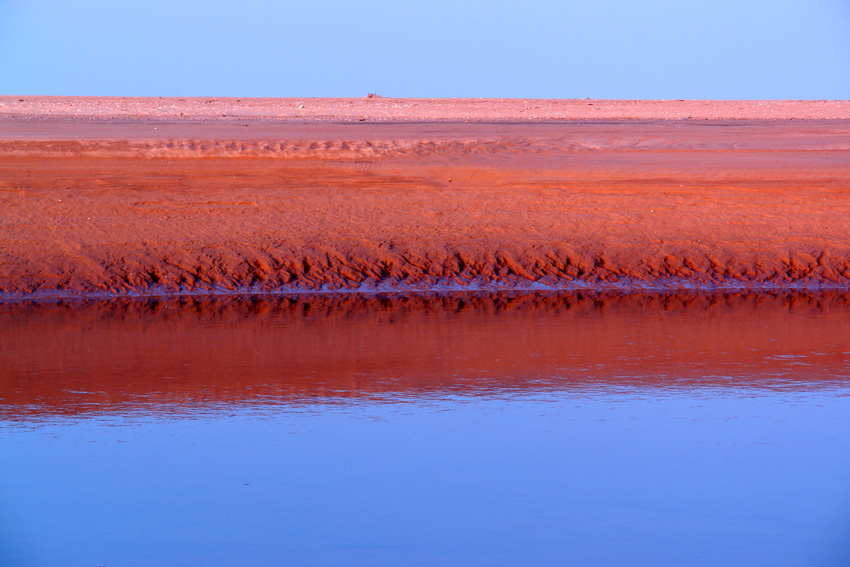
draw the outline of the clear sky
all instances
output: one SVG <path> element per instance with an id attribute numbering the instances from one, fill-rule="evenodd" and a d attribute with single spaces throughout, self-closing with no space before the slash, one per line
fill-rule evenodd
<path id="1" fill-rule="evenodd" d="M 677 98 L 850 99 L 850 0 L 620 0 L 525 2 L 450 0 L 407 2 L 402 0 L 215 1 L 154 0 L 146 2 L 27 0 L 0 0 L 0 94 L 36 95 L 243 96 L 362 96 L 370 92 L 399 97 Z"/>

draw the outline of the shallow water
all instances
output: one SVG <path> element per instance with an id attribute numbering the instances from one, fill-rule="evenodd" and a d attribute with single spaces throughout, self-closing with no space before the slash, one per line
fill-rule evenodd
<path id="1" fill-rule="evenodd" d="M 552 565 L 847 565 L 850 558 L 850 297 L 841 294 L 671 295 L 495 295 L 312 297 L 218 301 L 184 300 L 0 305 L 0 434 L 4 457 L 0 472 L 0 564 L 7 565 Z"/>

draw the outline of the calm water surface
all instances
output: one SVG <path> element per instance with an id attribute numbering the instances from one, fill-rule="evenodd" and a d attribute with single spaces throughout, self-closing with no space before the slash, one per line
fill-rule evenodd
<path id="1" fill-rule="evenodd" d="M 842 295 L 726 295 L 678 296 L 528 295 L 153 301 L 0 306 L 0 564 L 44 566 L 227 565 L 849 565 L 850 556 L 850 298 Z"/>

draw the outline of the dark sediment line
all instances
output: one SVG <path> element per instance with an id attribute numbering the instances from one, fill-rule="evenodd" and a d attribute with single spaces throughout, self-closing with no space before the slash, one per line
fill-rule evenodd
<path id="1" fill-rule="evenodd" d="M 464 291 L 489 293 L 506 292 L 671 292 L 684 291 L 707 292 L 813 292 L 850 290 L 850 279 L 845 276 L 825 278 L 818 272 L 795 278 L 786 273 L 745 275 L 730 277 L 690 273 L 684 276 L 611 277 L 609 272 L 591 273 L 589 277 L 522 277 L 510 275 L 488 279 L 469 277 L 462 273 L 448 278 L 417 275 L 410 278 L 373 278 L 365 276 L 360 279 L 342 280 L 337 272 L 329 271 L 330 277 L 326 281 L 316 277 L 288 277 L 286 284 L 275 276 L 265 279 L 253 277 L 240 281 L 238 272 L 223 272 L 221 276 L 212 275 L 196 277 L 183 275 L 172 278 L 157 269 L 158 274 L 135 278 L 136 284 L 128 284 L 127 280 L 95 284 L 71 281 L 51 287 L 45 286 L 0 291 L 0 302 L 42 301 L 83 299 L 179 297 L 273 296 L 377 294 L 420 294 Z M 177 285 L 162 284 L 163 280 L 183 280 Z"/>

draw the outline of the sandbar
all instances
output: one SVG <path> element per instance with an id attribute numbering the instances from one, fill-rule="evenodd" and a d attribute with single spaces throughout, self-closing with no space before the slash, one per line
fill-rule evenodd
<path id="1" fill-rule="evenodd" d="M 692 289 L 850 289 L 850 103 L 846 101 L 560 101 L 465 99 L 168 99 L 33 97 L 0 97 L 0 299 L 13 300 L 52 297 L 494 289 L 633 290 Z"/>

